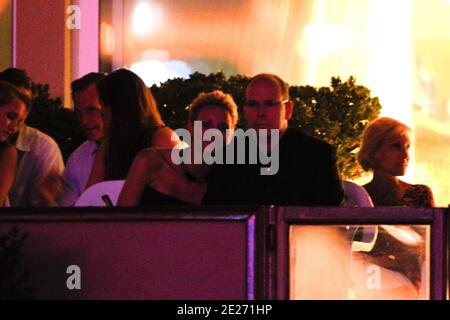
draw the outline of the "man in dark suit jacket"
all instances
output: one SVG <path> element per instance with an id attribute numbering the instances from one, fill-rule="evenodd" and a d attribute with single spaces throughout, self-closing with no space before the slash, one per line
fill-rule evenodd
<path id="1" fill-rule="evenodd" d="M 293 105 L 289 98 L 289 87 L 281 78 L 272 74 L 259 74 L 251 79 L 245 91 L 246 102 L 244 110 L 247 129 L 265 129 L 269 138 L 272 130 L 278 130 L 279 136 L 279 164 L 278 173 L 271 175 L 261 175 L 261 164 L 249 164 L 221 165 L 213 166 L 210 175 L 208 186 L 208 191 L 204 199 L 205 204 L 291 205 L 304 206 L 339 206 L 343 197 L 343 191 L 336 164 L 336 154 L 334 148 L 327 143 L 305 135 L 298 129 L 288 128 L 288 121 L 292 115 Z"/>

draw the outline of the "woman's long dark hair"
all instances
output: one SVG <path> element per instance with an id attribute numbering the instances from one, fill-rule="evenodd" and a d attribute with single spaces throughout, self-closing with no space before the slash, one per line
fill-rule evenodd
<path id="1" fill-rule="evenodd" d="M 142 149 L 151 145 L 152 137 L 155 130 L 164 125 L 157 107 L 156 103 L 150 90 L 144 83 L 141 78 L 131 71 L 124 69 L 119 69 L 111 73 L 98 83 L 98 91 L 99 97 L 103 105 L 110 108 L 110 123 L 109 127 L 105 127 L 106 148 L 105 159 L 105 180 L 125 179 L 129 169 L 137 153 Z"/>

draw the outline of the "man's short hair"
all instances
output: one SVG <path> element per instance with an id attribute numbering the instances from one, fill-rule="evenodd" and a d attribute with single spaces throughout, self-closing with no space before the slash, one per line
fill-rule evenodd
<path id="1" fill-rule="evenodd" d="M 0 72 L 0 80 L 8 82 L 12 84 L 18 88 L 24 88 L 28 90 L 32 90 L 32 84 L 31 79 L 27 74 L 25 70 L 16 68 L 8 68 Z"/>
<path id="2" fill-rule="evenodd" d="M 72 97 L 76 94 L 83 91 L 93 84 L 97 84 L 98 82 L 106 77 L 106 74 L 104 73 L 91 72 L 78 79 L 75 80 L 71 83 L 71 87 Z"/>
<path id="3" fill-rule="evenodd" d="M 289 99 L 289 84 L 282 79 L 278 76 L 274 74 L 266 73 L 263 73 L 256 75 L 250 79 L 248 83 L 247 84 L 247 88 L 253 81 L 261 79 L 266 79 L 272 81 L 278 85 L 280 89 L 282 95 L 284 99 Z"/>
<path id="4" fill-rule="evenodd" d="M 189 112 L 188 121 L 192 124 L 198 117 L 199 112 L 206 106 L 216 106 L 228 112 L 231 117 L 233 129 L 236 125 L 238 120 L 238 109 L 236 104 L 232 96 L 223 92 L 219 90 L 216 90 L 209 93 L 203 92 L 198 95 L 189 106 Z"/>
<path id="5" fill-rule="evenodd" d="M 31 103 L 30 98 L 18 90 L 18 88 L 9 82 L 0 80 L 0 107 L 4 105 L 9 103 L 15 99 L 13 98 L 17 98 L 20 100 L 25 104 L 27 111 L 31 108 Z"/>
<path id="6" fill-rule="evenodd" d="M 358 156 L 358 160 L 365 171 L 376 169 L 379 165 L 375 159 L 375 154 L 382 146 L 384 141 L 396 135 L 402 134 L 409 131 L 411 129 L 401 122 L 397 120 L 387 117 L 381 117 L 368 124 L 364 132 L 363 139 Z"/>

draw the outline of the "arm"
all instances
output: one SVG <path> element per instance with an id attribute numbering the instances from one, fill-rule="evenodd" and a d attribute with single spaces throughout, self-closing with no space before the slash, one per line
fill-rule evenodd
<path id="1" fill-rule="evenodd" d="M 4 205 L 10 188 L 14 180 L 17 162 L 17 152 L 15 148 L 11 146 L 7 146 L 0 150 L 0 177 L 2 177 L 0 180 L 0 208 Z"/>
<path id="2" fill-rule="evenodd" d="M 153 150 L 149 149 L 143 149 L 136 157 L 130 169 L 124 185 L 118 199 L 117 206 L 135 206 L 139 205 L 142 194 L 149 181 L 151 174 L 159 171 L 156 164 L 153 160 L 155 155 Z"/>
<path id="3" fill-rule="evenodd" d="M 60 206 L 73 206 L 82 194 L 92 169 L 96 151 L 96 146 L 94 142 L 88 141 L 79 146 L 70 156 L 67 161 L 63 176 L 63 188 L 61 193 L 59 194 L 58 199 Z"/>
<path id="4" fill-rule="evenodd" d="M 170 149 L 176 146 L 180 143 L 180 140 L 176 133 L 173 130 L 166 126 L 161 128 L 157 130 L 156 131 L 152 139 L 152 147 L 159 148 L 170 148 Z"/>
<path id="5" fill-rule="evenodd" d="M 104 181 L 105 175 L 105 164 L 104 162 L 106 151 L 105 143 L 102 143 L 96 153 L 92 170 L 85 187 L 85 190 L 91 186 L 97 183 Z"/>
<path id="6" fill-rule="evenodd" d="M 62 174 L 64 170 L 64 163 L 61 152 L 55 141 L 49 140 L 48 142 L 40 145 L 38 160 L 38 170 L 39 174 L 35 182 L 35 190 L 31 196 L 31 202 L 33 206 L 58 206 L 56 199 L 57 194 L 62 190 Z"/>
<path id="7" fill-rule="evenodd" d="M 76 165 L 69 156 L 69 158 L 63 176 L 63 188 L 61 193 L 58 199 L 60 206 L 73 206 L 74 204 L 80 196 L 83 190 L 79 190 L 78 186 L 76 182 L 77 177 L 76 172 Z"/>

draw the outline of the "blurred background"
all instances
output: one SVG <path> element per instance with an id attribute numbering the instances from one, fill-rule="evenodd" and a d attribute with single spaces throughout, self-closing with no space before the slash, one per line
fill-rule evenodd
<path id="1" fill-rule="evenodd" d="M 79 51 L 79 66 L 72 65 L 73 77 L 98 69 L 107 72 L 120 67 L 128 67 L 140 75 L 149 86 L 177 77 L 186 78 L 195 71 L 207 74 L 221 70 L 227 75 L 240 74 L 251 76 L 260 72 L 274 72 L 294 85 L 327 86 L 334 75 L 346 79 L 351 75 L 355 76 L 358 83 L 370 88 L 373 96 L 378 96 L 383 107 L 382 115 L 396 118 L 411 126 L 414 133 L 414 145 L 411 151 L 411 160 L 405 180 L 411 183 L 425 183 L 433 189 L 437 206 L 448 206 L 450 198 L 450 181 L 448 172 L 450 167 L 450 67 L 447 60 L 450 55 L 450 0 L 235 0 L 59 0 L 37 0 L 32 3 L 62 3 L 61 8 L 70 3 L 82 3 L 93 8 L 82 12 L 84 18 L 80 32 L 89 32 L 99 39 L 93 64 L 81 62 L 85 54 Z M 33 57 L 20 55 L 24 48 L 14 55 L 12 19 L 13 15 L 12 0 L 0 0 L 0 69 L 14 65 L 25 66 L 38 81 L 42 73 L 31 69 L 27 64 Z M 43 35 L 35 34 L 19 43 L 23 48 Z M 24 3 L 22 8 L 17 7 L 18 12 L 31 5 L 29 1 L 14 0 L 18 3 Z M 65 92 L 65 105 L 70 104 L 70 96 Z M 33 21 L 28 19 L 21 32 L 27 33 L 27 24 Z M 370 177 L 364 177 L 358 183 L 364 183 Z M 71 77 L 66 80 L 66 92 Z M 90 18 L 100 16 L 98 21 Z"/>
<path id="2" fill-rule="evenodd" d="M 319 86 L 328 85 L 332 76 L 348 77 L 354 75 L 358 82 L 370 88 L 374 96 L 378 96 L 383 107 L 382 115 L 393 117 L 410 125 L 414 131 L 414 147 L 411 153 L 411 160 L 405 180 L 414 183 L 425 183 L 432 187 L 438 205 L 448 206 L 450 194 L 450 180 L 448 176 L 450 165 L 450 67 L 447 60 L 450 55 L 450 0 L 282 0 L 278 1 L 264 0 L 193 1 L 185 0 L 127 0 L 121 1 L 101 0 L 101 67 L 105 72 L 125 65 L 135 71 L 150 85 L 176 77 L 186 77 L 194 71 L 205 73 L 221 70 L 228 75 L 239 73 L 251 76 L 260 72 L 272 72 L 278 74 L 291 84 Z"/>

